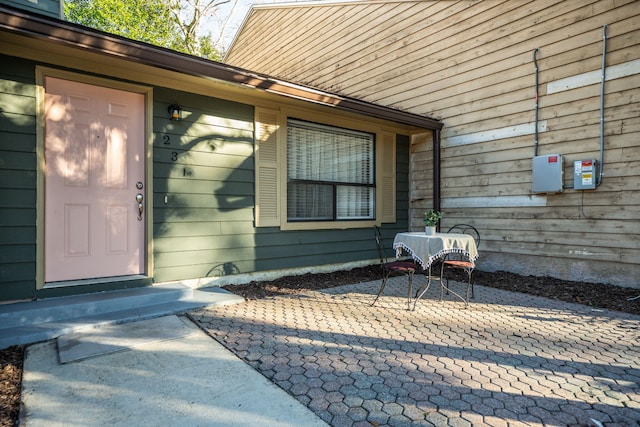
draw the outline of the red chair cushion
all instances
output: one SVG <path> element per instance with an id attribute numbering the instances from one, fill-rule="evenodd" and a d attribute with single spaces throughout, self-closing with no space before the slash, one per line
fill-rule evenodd
<path id="1" fill-rule="evenodd" d="M 446 265 L 450 265 L 463 268 L 474 268 L 476 264 L 466 261 L 448 260 L 443 262 Z"/>
<path id="2" fill-rule="evenodd" d="M 410 262 L 400 261 L 395 261 L 393 262 L 383 263 L 383 268 L 392 270 L 403 271 L 413 271 L 416 269 L 416 265 Z"/>

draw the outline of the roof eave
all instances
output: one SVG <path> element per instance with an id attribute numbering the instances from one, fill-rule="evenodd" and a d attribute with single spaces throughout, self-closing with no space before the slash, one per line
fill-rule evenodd
<path id="1" fill-rule="evenodd" d="M 442 129 L 442 123 L 435 119 L 382 106 L 283 81 L 236 67 L 140 42 L 41 15 L 31 14 L 6 6 L 0 6 L 0 28 L 21 35 L 43 39 L 49 42 L 81 48 L 91 52 L 133 61 L 147 65 L 194 76 L 219 80 L 254 88 L 278 95 L 302 100 L 368 116 L 426 129 Z"/>

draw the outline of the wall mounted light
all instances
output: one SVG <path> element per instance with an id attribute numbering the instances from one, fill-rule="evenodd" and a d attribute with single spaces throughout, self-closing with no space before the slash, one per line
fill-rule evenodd
<path id="1" fill-rule="evenodd" d="M 182 110 L 180 106 L 176 104 L 172 104 L 168 107 L 168 111 L 170 116 L 170 120 L 175 121 L 180 121 L 181 119 L 182 114 Z"/>

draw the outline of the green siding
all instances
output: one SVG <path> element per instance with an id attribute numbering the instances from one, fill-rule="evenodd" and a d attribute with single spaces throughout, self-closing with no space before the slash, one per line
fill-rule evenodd
<path id="1" fill-rule="evenodd" d="M 241 104 L 162 89 L 154 89 L 154 280 L 158 282 L 221 275 L 273 270 L 375 259 L 377 255 L 372 229 L 325 230 L 315 231 L 282 231 L 277 228 L 254 228 L 253 109 Z M 398 223 L 385 225 L 384 233 L 390 236 L 408 228 L 408 201 L 409 137 L 399 136 L 397 147 L 397 210 Z M 177 123 L 169 121 L 165 112 L 170 103 L 178 103 L 183 109 L 183 120 Z"/>
<path id="2" fill-rule="evenodd" d="M 228 272 L 247 272 L 247 266 L 239 262 L 255 244 L 253 237 L 254 175 L 253 146 L 253 106 L 156 87 L 154 94 L 154 278 L 156 282 L 204 277 L 218 264 L 231 263 L 236 266 Z M 168 119 L 167 107 L 175 102 L 183 109 L 181 122 L 173 122 Z M 224 234 L 224 224 L 236 223 L 244 233 L 230 235 Z"/>
<path id="3" fill-rule="evenodd" d="M 32 298 L 35 294 L 36 215 L 36 164 L 35 71 L 34 64 L 28 61 L 0 56 L 1 63 L 12 65 L 0 69 L 0 300 Z"/>
<path id="4" fill-rule="evenodd" d="M 26 208 L 24 209 L 8 208 L 0 208 L 0 226 L 21 226 L 26 225 L 31 226 L 36 223 L 36 214 L 35 209 L 30 209 Z M 0 182 L 4 182 L 1 179 Z"/>
<path id="5" fill-rule="evenodd" d="M 43 14 L 57 18 L 61 18 L 61 5 L 60 0 L 2 0 L 0 2 L 17 8 L 23 9 L 29 12 Z"/>
<path id="6" fill-rule="evenodd" d="M 376 259 L 372 229 L 301 231 L 282 231 L 277 228 L 254 228 L 255 187 L 254 162 L 253 106 L 200 95 L 155 87 L 154 91 L 153 118 L 153 215 L 154 262 L 153 281 L 158 282 Z M 145 280 L 90 286 L 36 291 L 36 171 L 35 62 L 0 56 L 0 60 L 11 65 L 0 72 L 0 221 L 0 301 L 97 291 L 148 284 Z M 397 147 L 397 224 L 384 224 L 383 232 L 388 237 L 407 229 L 408 199 L 409 137 L 399 136 Z M 167 106 L 175 102 L 183 108 L 183 120 L 175 123 L 168 119 Z"/>

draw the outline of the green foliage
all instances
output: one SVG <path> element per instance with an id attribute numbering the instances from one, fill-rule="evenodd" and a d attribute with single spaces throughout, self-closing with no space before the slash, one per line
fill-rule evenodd
<path id="1" fill-rule="evenodd" d="M 438 211 L 432 209 L 425 211 L 424 218 L 424 222 L 426 226 L 436 226 L 438 222 L 442 217 L 442 213 Z"/>
<path id="2" fill-rule="evenodd" d="M 64 0 L 64 12 L 67 20 L 106 32 L 119 35 L 124 37 L 194 55 L 216 60 L 220 59 L 221 55 L 214 47 L 210 36 L 197 37 L 196 32 L 202 14 L 198 11 L 193 11 L 193 16 L 188 25 L 179 17 L 185 14 L 179 1 L 153 0 Z"/>
<path id="3" fill-rule="evenodd" d="M 214 60 L 220 60 L 222 56 L 220 52 L 216 49 L 212 40 L 211 34 L 199 37 L 199 51 L 198 56 Z"/>
<path id="4" fill-rule="evenodd" d="M 160 46 L 168 47 L 175 43 L 175 35 L 178 31 L 177 24 L 173 19 L 171 12 L 163 0 L 130 0 L 126 1 L 118 0 L 66 0 L 63 5 L 66 18 L 70 21 L 111 33 Z"/>

